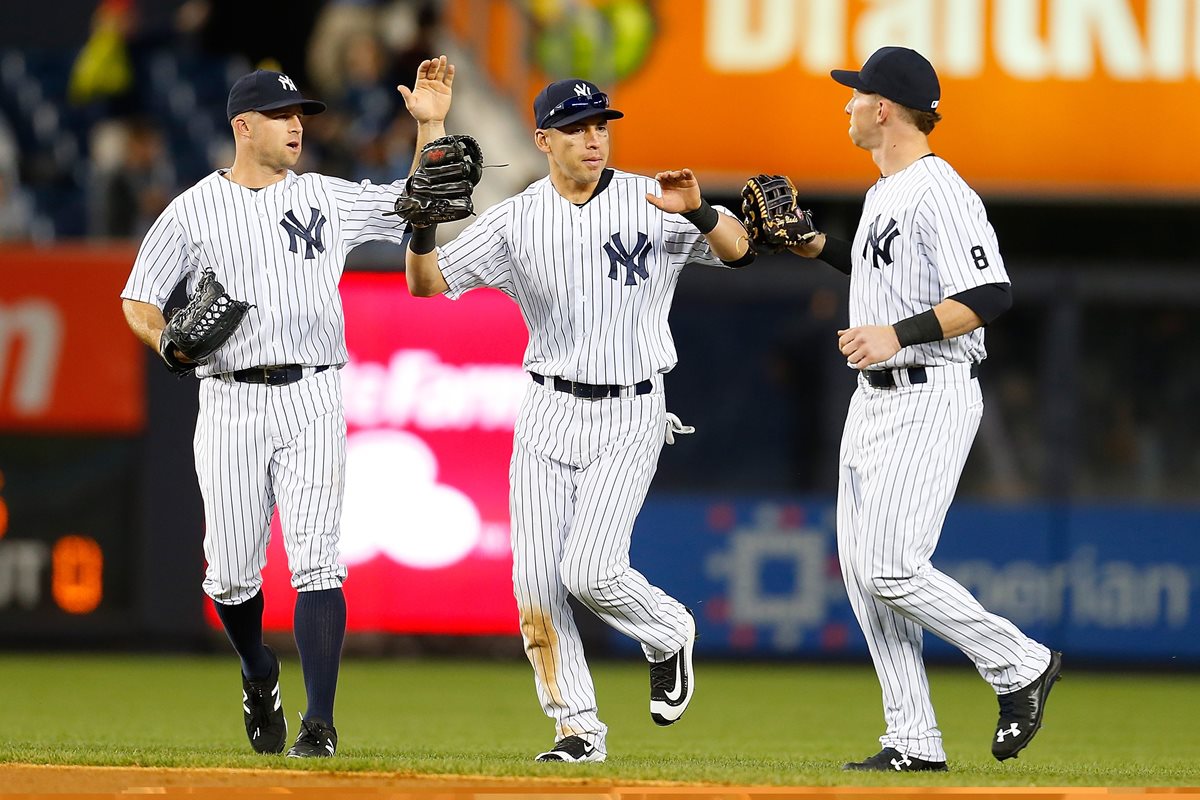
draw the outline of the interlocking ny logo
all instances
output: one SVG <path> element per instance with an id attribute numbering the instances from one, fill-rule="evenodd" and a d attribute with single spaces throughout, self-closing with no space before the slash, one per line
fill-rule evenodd
<path id="1" fill-rule="evenodd" d="M 603 248 L 610 260 L 609 279 L 618 280 L 618 272 L 619 266 L 624 266 L 626 270 L 624 285 L 636 285 L 637 281 L 635 275 L 639 276 L 644 280 L 648 280 L 649 276 L 646 266 L 646 262 L 651 246 L 648 236 L 644 233 L 638 232 L 637 242 L 630 251 L 626 250 L 623 244 L 619 233 L 614 234 L 610 242 L 606 243 Z"/>
<path id="2" fill-rule="evenodd" d="M 320 253 L 324 253 L 325 247 L 322 241 L 322 231 L 328 219 L 316 208 L 310 207 L 310 218 L 307 225 L 301 224 L 292 210 L 287 211 L 280 223 L 289 234 L 290 242 L 290 252 L 298 253 L 298 239 L 302 239 L 306 242 L 304 259 L 315 259 L 314 249 Z"/>
<path id="3" fill-rule="evenodd" d="M 299 91 L 291 78 L 287 75 L 281 74 L 278 79 L 284 89 L 294 92 Z"/>
<path id="4" fill-rule="evenodd" d="M 590 96 L 590 90 L 584 83 L 576 83 L 573 88 L 576 95 L 582 97 L 586 97 Z"/>
<path id="5" fill-rule="evenodd" d="M 873 248 L 872 263 L 874 268 L 880 269 L 880 258 L 889 267 L 893 262 L 893 257 L 891 253 L 891 248 L 894 240 L 899 234 L 896 221 L 890 218 L 885 226 L 880 231 L 881 215 L 877 216 L 868 229 L 867 236 L 862 255 L 865 260 L 868 247 Z"/>
<path id="6" fill-rule="evenodd" d="M 1006 736 L 1011 735 L 1015 737 L 1021 734 L 1018 723 L 1013 722 L 1008 730 L 1003 729 L 997 730 L 997 742 L 999 743 L 1003 742 Z"/>

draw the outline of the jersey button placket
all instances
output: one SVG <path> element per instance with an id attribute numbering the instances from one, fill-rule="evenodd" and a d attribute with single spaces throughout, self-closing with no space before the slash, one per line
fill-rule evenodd
<path id="1" fill-rule="evenodd" d="M 574 314 L 574 323 L 572 327 L 574 374 L 568 377 L 576 381 L 586 381 L 581 371 L 581 362 L 584 350 L 585 291 L 586 287 L 586 277 L 584 273 L 588 260 L 585 251 L 588 239 L 587 235 L 585 206 L 582 208 L 572 205 L 575 221 L 575 262 L 572 266 L 569 278 L 572 283 L 570 290 L 573 298 Z"/>
<path id="2" fill-rule="evenodd" d="M 263 252 L 258 263 L 263 266 L 254 269 L 256 282 L 261 296 L 268 299 L 262 310 L 264 324 L 263 329 L 270 332 L 273 340 L 275 332 L 281 330 L 278 323 L 279 313 L 279 298 L 275 296 L 275 287 L 282 286 L 275 271 L 282 258 L 278 256 L 268 257 L 267 253 Z M 261 222 L 265 241 L 268 245 L 278 237 L 280 229 L 266 224 L 272 210 L 268 205 L 268 194 L 273 187 L 268 187 L 255 193 L 255 209 Z M 281 360 L 273 353 L 260 353 L 261 359 L 264 363 L 274 363 Z M 270 347 L 276 343 L 271 341 Z M 280 247 L 285 246 L 280 242 Z"/>

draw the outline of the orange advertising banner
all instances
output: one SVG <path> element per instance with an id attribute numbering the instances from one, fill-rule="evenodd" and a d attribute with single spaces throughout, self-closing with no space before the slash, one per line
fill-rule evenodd
<path id="1" fill-rule="evenodd" d="M 120 295 L 136 253 L 131 247 L 71 247 L 43 249 L 10 247 L 0 248 L 0 432 L 92 432 L 131 433 L 141 429 L 145 415 L 143 347 L 128 330 L 121 309 Z"/>
<path id="2" fill-rule="evenodd" d="M 470 47 L 483 49 L 494 83 L 508 87 L 530 125 L 529 101 L 546 79 L 587 76 L 609 90 L 614 106 L 627 114 L 613 126 L 613 165 L 644 173 L 685 166 L 695 169 L 707 185 L 737 186 L 757 172 L 785 172 L 807 191 L 859 192 L 878 175 L 868 155 L 850 144 L 844 108 L 851 92 L 828 77 L 830 68 L 856 69 L 878 46 L 905 45 L 923 52 L 937 68 L 942 86 L 941 121 L 930 142 L 974 187 L 999 194 L 1200 197 L 1200 162 L 1185 146 L 1200 126 L 1200 0 L 594 0 L 590 3 L 486 3 L 494 13 L 478 16 L 479 0 L 451 2 L 448 21 Z M 520 47 L 528 61 L 527 70 L 495 69 Z M 511 7 L 513 19 L 500 24 L 494 9 Z"/>

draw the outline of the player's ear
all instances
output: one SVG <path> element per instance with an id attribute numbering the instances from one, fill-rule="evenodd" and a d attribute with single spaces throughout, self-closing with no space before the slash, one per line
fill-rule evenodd
<path id="1" fill-rule="evenodd" d="M 231 119 L 231 126 L 236 138 L 241 138 L 249 135 L 250 128 L 245 114 L 240 114 Z"/>
<path id="2" fill-rule="evenodd" d="M 537 128 L 534 132 L 534 138 L 535 144 L 539 150 L 545 153 L 549 153 L 550 151 L 549 139 L 546 131 Z"/>

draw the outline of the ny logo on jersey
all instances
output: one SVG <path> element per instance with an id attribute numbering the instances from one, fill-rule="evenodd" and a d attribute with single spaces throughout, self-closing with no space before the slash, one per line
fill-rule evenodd
<path id="1" fill-rule="evenodd" d="M 278 79 L 284 89 L 294 92 L 298 91 L 298 90 L 294 82 L 286 75 L 280 74 Z"/>
<path id="2" fill-rule="evenodd" d="M 635 275 L 639 276 L 644 280 L 648 280 L 649 276 L 646 266 L 646 261 L 651 248 L 650 242 L 647 234 L 638 232 L 637 242 L 630 251 L 626 250 L 619 233 L 614 234 L 610 242 L 606 243 L 603 248 L 610 260 L 609 279 L 618 280 L 618 271 L 620 266 L 624 266 L 626 270 L 624 285 L 636 285 L 637 281 Z"/>
<path id="3" fill-rule="evenodd" d="M 878 215 L 869 227 L 863 249 L 862 258 L 867 258 L 868 247 L 873 248 L 872 259 L 873 268 L 880 269 L 880 259 L 889 267 L 893 262 L 891 251 L 892 245 L 899 232 L 896 221 L 890 218 L 885 226 L 880 231 L 881 215 Z"/>
<path id="4" fill-rule="evenodd" d="M 318 209 L 310 207 L 310 218 L 307 225 L 302 225 L 291 209 L 285 213 L 285 218 L 279 221 L 289 234 L 290 242 L 290 252 L 298 253 L 298 240 L 302 239 L 306 243 L 304 259 L 315 259 L 314 249 L 321 254 L 326 250 L 322 240 L 322 231 L 328 219 Z"/>

